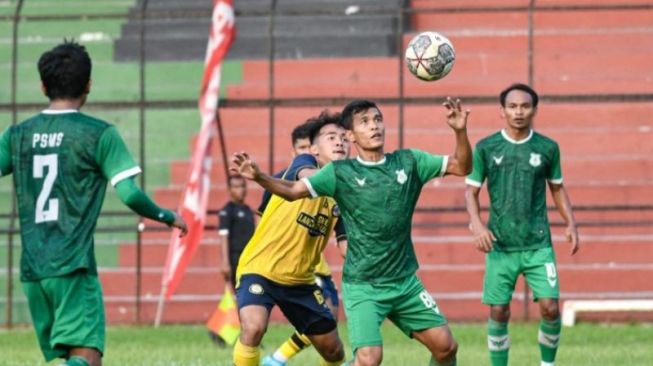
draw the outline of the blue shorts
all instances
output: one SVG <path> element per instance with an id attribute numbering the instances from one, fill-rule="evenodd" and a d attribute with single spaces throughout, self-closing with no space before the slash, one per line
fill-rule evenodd
<path id="1" fill-rule="evenodd" d="M 239 309 L 250 305 L 264 306 L 269 311 L 277 304 L 283 313 L 296 330 L 303 334 L 312 335 L 326 334 L 336 328 L 337 324 L 326 304 L 320 288 L 316 285 L 297 285 L 291 286 L 279 284 L 259 275 L 253 274 L 245 274 L 240 277 L 239 285 L 236 290 L 237 302 Z"/>
<path id="2" fill-rule="evenodd" d="M 339 298 L 337 289 L 333 280 L 331 276 L 327 276 L 316 274 L 316 280 L 317 284 L 321 289 L 323 293 L 324 299 L 326 300 L 330 299 L 334 306 L 339 307 Z"/>

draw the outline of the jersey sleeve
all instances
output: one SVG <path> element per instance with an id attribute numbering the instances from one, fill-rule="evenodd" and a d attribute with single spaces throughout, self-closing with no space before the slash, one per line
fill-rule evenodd
<path id="1" fill-rule="evenodd" d="M 11 152 L 11 128 L 7 128 L 0 137 L 0 176 L 5 176 L 11 174 L 13 170 Z"/>
<path id="2" fill-rule="evenodd" d="M 345 227 L 344 222 L 341 217 L 339 218 L 334 228 L 335 233 L 336 237 L 336 241 L 340 241 L 345 240 L 347 239 L 347 235 Z"/>
<path id="3" fill-rule="evenodd" d="M 99 141 L 96 153 L 96 160 L 105 178 L 109 179 L 112 187 L 122 180 L 140 174 L 141 170 L 129 152 L 127 147 L 124 141 L 119 134 L 115 127 L 111 126 L 104 131 Z"/>
<path id="4" fill-rule="evenodd" d="M 231 225 L 233 218 L 230 208 L 229 203 L 220 210 L 218 214 L 219 222 L 218 231 L 220 235 L 229 235 L 229 229 Z"/>
<path id="5" fill-rule="evenodd" d="M 269 192 L 270 191 L 264 190 L 262 195 L 261 198 L 261 202 L 256 212 L 259 216 L 262 216 L 272 196 L 273 195 Z M 273 177 L 278 179 L 282 179 L 286 172 L 286 170 L 282 170 L 281 172 L 275 174 Z"/>
<path id="6" fill-rule="evenodd" d="M 333 163 L 329 163 L 312 176 L 304 178 L 301 180 L 307 187 L 312 197 L 327 196 L 334 196 L 336 189 L 336 178 L 335 169 Z"/>
<path id="7" fill-rule="evenodd" d="M 467 185 L 477 187 L 481 187 L 486 177 L 486 171 L 484 161 L 482 154 L 482 149 L 476 148 L 473 152 L 473 169 L 471 173 L 467 176 L 465 181 Z"/>
<path id="8" fill-rule="evenodd" d="M 420 180 L 424 183 L 436 177 L 444 176 L 445 175 L 448 162 L 448 156 L 439 155 L 435 155 L 416 149 L 410 149 L 411 152 L 416 160 L 417 166 L 417 170 Z"/>
<path id="9" fill-rule="evenodd" d="M 296 157 L 288 168 L 283 176 L 284 180 L 294 181 L 298 180 L 298 175 L 300 171 L 307 168 L 312 169 L 316 169 L 318 166 L 317 161 L 315 157 L 309 154 L 301 154 Z"/>
<path id="10" fill-rule="evenodd" d="M 547 176 L 548 182 L 555 184 L 562 184 L 563 180 L 561 168 L 561 163 L 559 147 L 556 143 L 555 147 L 552 155 L 551 162 Z"/>

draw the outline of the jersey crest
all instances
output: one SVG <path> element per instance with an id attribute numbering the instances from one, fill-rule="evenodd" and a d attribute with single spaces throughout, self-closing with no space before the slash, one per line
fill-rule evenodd
<path id="1" fill-rule="evenodd" d="M 541 165 L 541 154 L 533 153 L 531 153 L 530 156 L 529 164 L 534 167 L 537 167 Z"/>
<path id="2" fill-rule="evenodd" d="M 397 176 L 397 181 L 398 183 L 403 185 L 406 182 L 408 177 L 407 176 L 404 169 L 400 169 L 402 170 L 396 170 L 395 172 Z"/>
<path id="3" fill-rule="evenodd" d="M 365 185 L 366 181 L 366 177 L 362 178 L 364 179 L 360 179 L 356 177 L 355 178 L 355 179 L 357 183 L 360 187 L 363 187 Z"/>

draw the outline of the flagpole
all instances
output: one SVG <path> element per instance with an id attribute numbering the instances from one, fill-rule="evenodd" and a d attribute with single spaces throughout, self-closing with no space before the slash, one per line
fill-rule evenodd
<path id="1" fill-rule="evenodd" d="M 161 322 L 161 320 L 163 313 L 165 302 L 165 294 L 167 290 L 167 285 L 163 285 L 161 289 L 160 295 L 159 297 L 157 309 L 154 326 L 156 328 L 158 328 Z"/>

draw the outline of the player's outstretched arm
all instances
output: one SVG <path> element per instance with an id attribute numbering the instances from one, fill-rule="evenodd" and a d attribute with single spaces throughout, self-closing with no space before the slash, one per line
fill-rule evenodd
<path id="1" fill-rule="evenodd" d="M 482 221 L 480 214 L 479 194 L 481 188 L 468 185 L 465 192 L 466 206 L 470 219 L 470 229 L 474 237 L 475 244 L 478 250 L 485 252 L 490 252 L 493 248 L 493 244 L 496 239 L 494 235 L 485 225 Z"/>
<path id="2" fill-rule="evenodd" d="M 119 197 L 124 204 L 141 216 L 160 222 L 164 223 L 170 227 L 174 227 L 180 229 L 180 236 L 186 235 L 188 231 L 186 223 L 181 216 L 172 211 L 161 208 L 157 205 L 142 191 L 136 186 L 133 176 L 118 182 L 115 187 Z"/>
<path id="3" fill-rule="evenodd" d="M 573 255 L 579 250 L 580 246 L 579 237 L 571 203 L 565 188 L 562 184 L 548 183 L 556 206 L 567 226 L 566 227 L 565 233 L 567 241 L 572 244 L 571 255 Z"/>
<path id="4" fill-rule="evenodd" d="M 289 201 L 293 201 L 299 199 L 309 197 L 310 193 L 307 186 L 302 181 L 288 181 L 272 177 L 261 172 L 257 164 L 244 151 L 233 155 L 232 161 L 236 167 L 230 167 L 230 172 L 241 175 L 247 179 L 254 181 L 270 192 L 283 198 Z"/>
<path id="5" fill-rule="evenodd" d="M 446 117 L 448 125 L 454 130 L 456 138 L 456 147 L 453 155 L 449 157 L 446 170 L 446 174 L 450 174 L 458 176 L 465 176 L 471 172 L 472 168 L 472 151 L 467 132 L 467 120 L 470 113 L 469 108 L 463 111 L 460 99 L 453 100 L 448 96 L 446 100 L 443 104 L 447 111 Z"/>

